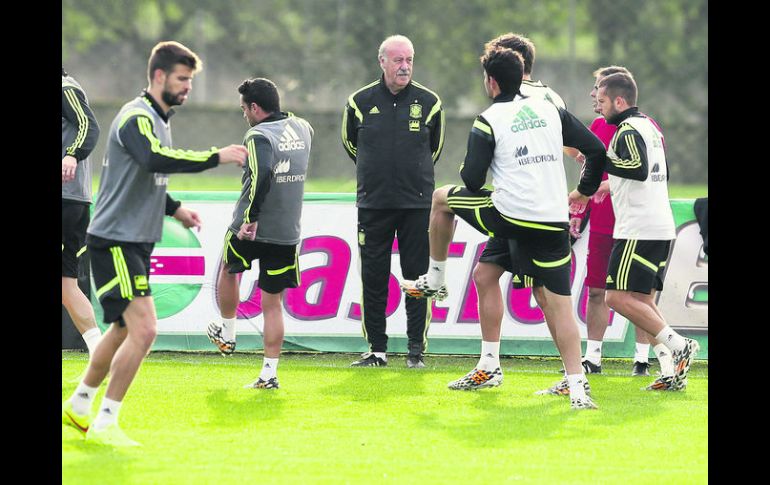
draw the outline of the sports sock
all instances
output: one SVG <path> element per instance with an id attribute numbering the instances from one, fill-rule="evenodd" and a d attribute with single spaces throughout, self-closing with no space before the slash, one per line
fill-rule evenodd
<path id="1" fill-rule="evenodd" d="M 278 358 L 269 358 L 265 357 L 263 360 L 263 366 L 259 378 L 266 381 L 276 376 L 277 369 L 278 365 Z"/>
<path id="2" fill-rule="evenodd" d="M 236 318 L 222 318 L 222 335 L 223 339 L 230 341 L 234 341 L 236 337 Z"/>
<path id="3" fill-rule="evenodd" d="M 661 369 L 661 376 L 665 377 L 674 375 L 674 368 L 671 353 L 667 347 L 663 344 L 656 344 L 653 349 L 658 359 Z"/>
<path id="4" fill-rule="evenodd" d="M 387 357 L 386 352 L 373 352 L 373 353 L 375 356 L 380 358 L 387 362 Z"/>
<path id="5" fill-rule="evenodd" d="M 110 399 L 105 396 L 102 400 L 99 410 L 93 425 L 97 430 L 101 430 L 116 422 L 122 402 L 120 401 L 115 401 Z"/>
<path id="6" fill-rule="evenodd" d="M 482 341 L 481 346 L 481 355 L 478 363 L 476 367 L 483 370 L 493 371 L 497 368 L 500 367 L 499 356 L 500 341 L 494 342 Z"/>
<path id="7" fill-rule="evenodd" d="M 686 345 L 685 339 L 671 328 L 670 326 L 666 325 L 655 337 L 657 341 L 663 344 L 671 351 L 680 351 L 684 349 Z"/>
<path id="8" fill-rule="evenodd" d="M 90 329 L 83 333 L 82 337 L 86 344 L 89 352 L 89 356 L 93 355 L 95 349 L 102 335 L 100 329 L 97 327 Z"/>
<path id="9" fill-rule="evenodd" d="M 445 279 L 445 271 L 446 261 L 437 261 L 432 258 L 429 258 L 429 269 L 427 275 L 428 284 L 430 288 L 435 289 L 439 288 L 444 285 Z"/>
<path id="10" fill-rule="evenodd" d="M 566 375 L 570 391 L 570 398 L 585 398 L 586 394 L 584 386 L 586 380 L 585 373 L 580 374 Z"/>
<path id="11" fill-rule="evenodd" d="M 99 388 L 87 386 L 82 381 L 77 387 L 70 400 L 73 410 L 80 415 L 86 415 L 90 413 L 92 403 L 98 389 Z"/>
<path id="12" fill-rule="evenodd" d="M 637 342 L 635 346 L 635 354 L 634 358 L 635 362 L 649 363 L 649 349 L 650 345 Z"/>
<path id="13" fill-rule="evenodd" d="M 602 341 L 587 340 L 586 346 L 586 350 L 584 359 L 587 360 L 596 365 L 601 365 L 602 351 Z"/>

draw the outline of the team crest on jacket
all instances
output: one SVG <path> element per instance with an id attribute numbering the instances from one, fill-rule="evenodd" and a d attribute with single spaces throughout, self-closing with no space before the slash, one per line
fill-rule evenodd
<path id="1" fill-rule="evenodd" d="M 410 105 L 410 111 L 409 113 L 411 118 L 422 118 L 422 106 L 419 104 L 414 104 Z"/>

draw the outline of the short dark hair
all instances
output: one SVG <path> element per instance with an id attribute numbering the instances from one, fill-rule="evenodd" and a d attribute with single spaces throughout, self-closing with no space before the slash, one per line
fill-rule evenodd
<path id="1" fill-rule="evenodd" d="M 152 83 L 153 74 L 157 69 L 161 69 L 167 74 L 173 71 L 176 64 L 182 64 L 189 67 L 196 73 L 202 70 L 202 62 L 198 55 L 188 48 L 180 43 L 175 41 L 162 41 L 155 45 L 151 52 L 148 64 L 148 81 Z"/>
<path id="2" fill-rule="evenodd" d="M 255 103 L 267 113 L 280 112 L 280 100 L 278 91 L 275 83 L 268 79 L 264 78 L 246 79 L 238 88 L 238 92 L 243 96 L 243 100 L 248 104 Z"/>
<path id="3" fill-rule="evenodd" d="M 632 77 L 633 77 L 630 71 L 626 68 L 622 66 L 611 65 L 611 66 L 602 67 L 598 68 L 593 72 L 593 76 L 596 77 L 598 76 L 605 77 L 612 74 L 618 73 L 622 73 L 627 74 Z"/>
<path id="4" fill-rule="evenodd" d="M 502 47 L 510 49 L 521 54 L 524 64 L 524 74 L 531 74 L 535 60 L 536 54 L 535 44 L 528 38 L 520 34 L 515 34 L 510 32 L 501 35 L 485 44 L 485 50 L 490 50 L 498 47 Z"/>
<path id="5" fill-rule="evenodd" d="M 625 73 L 615 73 L 604 77 L 599 83 L 597 87 L 599 89 L 605 88 L 605 94 L 613 100 L 617 97 L 621 97 L 631 106 L 636 106 L 638 93 L 637 86 L 632 76 Z"/>
<path id="6" fill-rule="evenodd" d="M 524 61 L 521 54 L 508 48 L 497 48 L 488 50 L 481 56 L 480 60 L 488 76 L 494 78 L 501 90 L 502 94 L 517 94 L 520 88 L 523 76 L 524 66 Z"/>

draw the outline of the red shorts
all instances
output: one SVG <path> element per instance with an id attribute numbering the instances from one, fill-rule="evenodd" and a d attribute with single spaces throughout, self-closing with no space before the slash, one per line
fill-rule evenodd
<path id="1" fill-rule="evenodd" d="M 585 279 L 585 285 L 591 288 L 596 288 L 605 289 L 606 285 L 607 271 L 614 241 L 612 235 L 590 232 L 589 233 L 587 263 L 587 275 Z"/>

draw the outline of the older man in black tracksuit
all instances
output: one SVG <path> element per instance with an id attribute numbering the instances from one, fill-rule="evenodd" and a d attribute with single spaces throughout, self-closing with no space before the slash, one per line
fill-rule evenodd
<path id="1" fill-rule="evenodd" d="M 378 58 L 384 76 L 353 93 L 348 99 L 343 115 L 342 140 L 345 150 L 357 165 L 358 239 L 363 290 L 362 325 L 370 350 L 351 366 L 387 366 L 387 339 L 385 314 L 393 237 L 397 235 L 403 278 L 416 277 L 427 270 L 429 255 L 428 227 L 434 180 L 434 166 L 440 154 L 444 139 L 444 115 L 439 96 L 411 79 L 414 51 L 411 41 L 402 35 L 388 37 L 381 45 Z M 431 301 L 406 297 L 408 349 L 407 367 L 424 367 L 423 358 L 431 315 Z"/>

